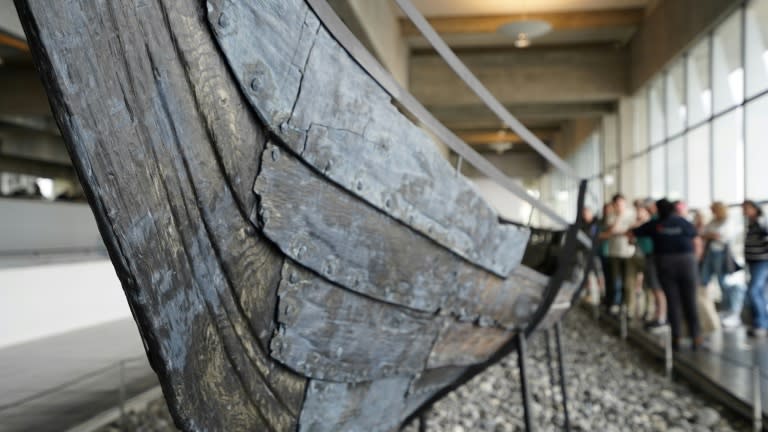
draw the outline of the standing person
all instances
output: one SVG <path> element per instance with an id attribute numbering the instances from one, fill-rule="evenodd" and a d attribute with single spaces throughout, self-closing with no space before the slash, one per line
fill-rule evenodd
<path id="1" fill-rule="evenodd" d="M 600 242 L 599 251 L 601 266 L 603 272 L 604 290 L 604 305 L 609 314 L 621 301 L 621 292 L 616 290 L 616 283 L 609 259 L 609 239 L 613 236 L 609 229 L 608 221 L 613 218 L 614 210 L 612 203 L 606 203 L 603 207 L 602 217 L 600 221 L 600 232 L 598 236 Z"/>
<path id="2" fill-rule="evenodd" d="M 651 291 L 654 301 L 654 316 L 646 325 L 647 329 L 652 330 L 663 327 L 667 325 L 667 302 L 658 275 L 653 240 L 651 237 L 638 237 L 637 240 L 638 247 L 642 248 L 646 258 L 645 262 L 643 283 L 645 288 Z M 649 221 L 654 221 L 658 220 L 658 213 L 656 203 L 652 198 L 646 198 L 643 203 L 650 216 Z"/>
<path id="3" fill-rule="evenodd" d="M 636 270 L 631 259 L 634 255 L 635 249 L 625 234 L 634 224 L 635 219 L 627 207 L 625 197 L 621 194 L 617 194 L 612 197 L 613 214 L 606 220 L 608 243 L 608 259 L 613 279 L 613 284 L 617 294 L 615 298 L 617 300 L 612 307 L 616 308 L 621 305 L 623 296 L 623 302 L 629 311 L 635 310 L 634 282 Z M 606 280 L 606 284 L 612 283 Z"/>
<path id="4" fill-rule="evenodd" d="M 658 218 L 632 230 L 633 235 L 639 237 L 650 237 L 653 241 L 659 279 L 668 303 L 668 317 L 671 327 L 673 339 L 672 343 L 675 350 L 679 349 L 681 330 L 681 312 L 685 317 L 693 343 L 693 349 L 698 348 L 702 342 L 700 334 L 698 315 L 696 307 L 696 292 L 698 271 L 694 251 L 693 239 L 697 236 L 696 230 L 692 224 L 676 213 L 675 206 L 665 198 L 657 202 Z"/>
<path id="5" fill-rule="evenodd" d="M 734 234 L 728 221 L 728 209 L 722 202 L 715 202 L 710 207 L 714 219 L 701 230 L 701 237 L 706 243 L 704 249 L 704 256 L 702 261 L 701 272 L 702 284 L 707 287 L 713 276 L 716 277 L 723 295 L 723 310 L 722 325 L 726 328 L 733 328 L 741 325 L 740 315 L 742 310 L 746 287 L 740 284 L 729 283 L 727 275 L 736 269 L 728 269 L 729 262 L 732 258 L 732 242 Z"/>
<path id="6" fill-rule="evenodd" d="M 748 331 L 751 336 L 764 337 L 768 334 L 768 314 L 764 291 L 768 282 L 768 225 L 762 211 L 755 202 L 748 200 L 743 203 L 742 209 L 748 223 L 745 244 L 745 257 L 750 275 L 748 294 L 753 315 L 753 328 Z"/>

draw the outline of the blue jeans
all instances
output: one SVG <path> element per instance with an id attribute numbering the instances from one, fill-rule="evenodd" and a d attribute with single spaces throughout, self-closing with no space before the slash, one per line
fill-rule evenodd
<path id="1" fill-rule="evenodd" d="M 705 255 L 702 263 L 701 272 L 701 277 L 702 285 L 707 286 L 711 280 L 712 276 L 716 276 L 723 295 L 723 310 L 731 314 L 740 314 L 743 306 L 746 288 L 740 284 L 731 284 L 727 283 L 724 268 L 726 255 L 724 251 L 714 251 L 710 250 Z"/>
<path id="2" fill-rule="evenodd" d="M 750 281 L 748 290 L 748 294 L 750 299 L 754 322 L 754 327 L 764 329 L 768 328 L 768 312 L 766 309 L 766 303 L 764 290 L 768 281 L 768 261 L 751 261 L 747 263 L 750 273 Z"/>

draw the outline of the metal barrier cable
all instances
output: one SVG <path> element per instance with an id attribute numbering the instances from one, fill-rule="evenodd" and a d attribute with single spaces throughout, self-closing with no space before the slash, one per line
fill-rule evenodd
<path id="1" fill-rule="evenodd" d="M 132 363 L 146 361 L 146 356 L 139 356 L 121 360 L 99 369 L 89 372 L 69 381 L 49 389 L 44 390 L 13 402 L 8 403 L 4 405 L 0 405 L 0 412 L 23 405 L 32 401 L 58 392 L 93 378 L 118 369 L 127 363 Z"/>

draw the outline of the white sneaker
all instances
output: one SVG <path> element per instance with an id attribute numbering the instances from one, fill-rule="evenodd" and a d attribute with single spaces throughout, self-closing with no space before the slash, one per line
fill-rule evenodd
<path id="1" fill-rule="evenodd" d="M 735 328 L 740 327 L 742 323 L 739 315 L 737 314 L 732 314 L 722 319 L 722 326 L 727 329 L 731 329 Z"/>

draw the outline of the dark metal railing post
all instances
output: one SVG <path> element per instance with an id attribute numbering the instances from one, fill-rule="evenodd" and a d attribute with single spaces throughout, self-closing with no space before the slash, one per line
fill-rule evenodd
<path id="1" fill-rule="evenodd" d="M 562 394 L 562 402 L 564 414 L 564 430 L 568 432 L 570 431 L 570 425 L 568 407 L 567 384 L 565 376 L 565 364 L 563 355 L 562 338 L 562 324 L 558 321 L 555 326 L 555 336 L 559 367 L 560 379 L 560 383 Z"/>
<path id="2" fill-rule="evenodd" d="M 544 332 L 545 341 L 546 345 L 546 355 L 547 367 L 549 375 L 550 382 L 550 386 L 552 390 L 552 405 L 556 410 L 557 404 L 555 393 L 555 388 L 557 384 L 554 371 L 553 364 L 553 360 L 550 339 L 551 329 L 546 329 Z"/>
<path id="3" fill-rule="evenodd" d="M 125 411 L 126 393 L 125 360 L 121 360 L 119 363 L 119 376 L 120 380 L 119 391 L 119 399 L 120 421 L 123 430 L 128 430 L 127 420 Z"/>
<path id="4" fill-rule="evenodd" d="M 419 424 L 418 431 L 421 432 L 426 432 L 427 430 L 427 412 L 424 412 L 419 415 Z"/>
<path id="5" fill-rule="evenodd" d="M 533 432 L 532 419 L 532 414 L 530 400 L 530 390 L 528 384 L 526 372 L 526 343 L 524 331 L 521 331 L 517 336 L 518 364 L 520 375 L 521 391 L 524 413 L 524 418 L 525 428 L 527 432 Z"/>

